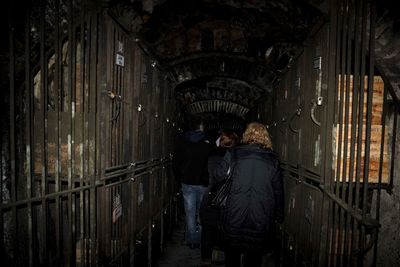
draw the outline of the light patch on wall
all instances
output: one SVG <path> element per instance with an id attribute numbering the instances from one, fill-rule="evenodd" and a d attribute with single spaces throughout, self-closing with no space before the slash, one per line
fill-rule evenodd
<path id="1" fill-rule="evenodd" d="M 320 143 L 320 134 L 318 134 L 318 137 L 316 141 L 315 140 L 314 155 L 314 167 L 318 166 L 320 163 L 321 158 Z"/>

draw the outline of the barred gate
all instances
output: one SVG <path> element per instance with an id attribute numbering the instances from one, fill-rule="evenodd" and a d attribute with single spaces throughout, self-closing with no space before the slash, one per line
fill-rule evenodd
<path id="1" fill-rule="evenodd" d="M 318 24 L 307 42 L 307 47 L 286 73 L 278 88 L 273 109 L 274 119 L 269 125 L 273 134 L 276 149 L 282 157 L 285 179 L 285 203 L 286 217 L 285 221 L 282 257 L 284 266 L 364 266 L 367 254 L 372 259 L 369 264 L 376 265 L 377 240 L 379 221 L 380 192 L 384 189 L 390 190 L 393 183 L 393 174 L 398 113 L 392 100 L 390 87 L 383 82 L 383 74 L 379 73 L 374 66 L 374 52 L 376 9 L 373 1 L 344 0 L 331 2 L 330 11 L 328 19 Z"/>
<path id="2" fill-rule="evenodd" d="M 94 8 L 90 1 L 70 0 L 20 2 L 8 1 L 8 46 L 2 57 L 7 68 L 1 73 L 6 96 L 0 100 L 8 112 L 1 116 L 1 149 L 2 153 L 0 221 L 1 259 L 4 266 L 120 266 L 128 264 L 138 266 L 151 265 L 152 260 L 162 250 L 165 239 L 172 229 L 176 205 L 174 184 L 170 166 L 170 158 L 175 131 L 175 105 L 169 82 L 162 77 L 162 70 L 152 66 L 150 57 L 143 52 L 129 35 L 113 21 L 106 10 Z"/>

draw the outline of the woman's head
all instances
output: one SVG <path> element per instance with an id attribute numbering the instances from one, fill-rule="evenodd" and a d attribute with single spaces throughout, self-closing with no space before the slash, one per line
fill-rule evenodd
<path id="1" fill-rule="evenodd" d="M 223 147 L 227 148 L 235 146 L 238 143 L 239 139 L 239 138 L 235 132 L 231 131 L 225 131 L 221 133 L 220 140 L 220 146 Z"/>
<path id="2" fill-rule="evenodd" d="M 258 144 L 266 148 L 272 149 L 272 142 L 269 133 L 264 125 L 260 123 L 256 122 L 249 123 L 243 135 L 242 142 L 245 144 Z"/>

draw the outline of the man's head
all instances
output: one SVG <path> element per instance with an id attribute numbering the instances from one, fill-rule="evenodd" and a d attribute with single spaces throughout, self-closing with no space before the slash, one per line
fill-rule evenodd
<path id="1" fill-rule="evenodd" d="M 190 122 L 190 128 L 193 130 L 197 130 L 204 131 L 204 125 L 203 120 L 199 117 L 193 117 Z"/>

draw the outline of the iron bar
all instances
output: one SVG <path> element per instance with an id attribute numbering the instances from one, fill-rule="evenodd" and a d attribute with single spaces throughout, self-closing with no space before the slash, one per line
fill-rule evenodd
<path id="1" fill-rule="evenodd" d="M 68 118 L 69 130 L 67 142 L 68 150 L 68 161 L 67 165 L 68 185 L 68 190 L 70 190 L 74 187 L 72 178 L 74 174 L 74 162 L 75 140 L 75 103 L 76 99 L 75 94 L 75 77 L 76 73 L 75 69 L 76 59 L 75 49 L 76 45 L 75 34 L 75 23 L 73 17 L 73 0 L 68 0 L 67 4 L 68 16 L 68 80 L 69 102 L 69 110 Z M 72 266 L 76 256 L 76 235 L 75 231 L 76 227 L 75 222 L 75 194 L 70 193 L 68 196 L 68 206 L 69 234 L 67 238 L 67 248 L 68 256 L 67 258 Z"/>
<path id="2" fill-rule="evenodd" d="M 79 48 L 80 55 L 79 62 L 79 82 L 80 80 L 79 89 L 79 111 L 81 115 L 81 124 L 77 126 L 79 127 L 80 138 L 79 151 L 80 169 L 79 176 L 80 186 L 84 186 L 84 158 L 83 154 L 84 120 L 85 115 L 84 102 L 85 97 L 84 92 L 84 87 L 85 81 L 84 77 L 85 69 L 85 30 L 86 26 L 84 14 L 85 14 L 85 9 L 84 5 L 81 5 L 80 23 L 79 30 L 80 35 L 79 40 L 80 47 Z M 80 249 L 81 267 L 85 267 L 86 266 L 85 241 L 85 216 L 84 218 L 85 211 L 84 198 L 85 196 L 84 191 L 79 191 L 79 218 L 80 234 L 79 238 L 80 244 Z"/>
<path id="3" fill-rule="evenodd" d="M 63 56 L 61 52 L 60 45 L 60 0 L 54 0 L 54 8 L 55 12 L 54 17 L 55 21 L 54 44 L 54 64 L 55 68 L 53 88 L 54 94 L 56 96 L 55 103 L 56 122 L 54 124 L 55 129 L 54 130 L 56 136 L 54 141 L 56 147 L 55 164 L 54 176 L 55 174 L 55 192 L 59 192 L 60 188 L 61 160 L 61 151 L 60 147 L 62 143 L 60 132 L 60 108 L 63 107 L 62 103 L 63 95 L 62 97 L 63 88 L 60 81 L 62 80 L 60 73 L 61 73 L 61 60 Z M 62 213 L 60 211 L 60 200 L 57 196 L 55 199 L 55 242 L 56 258 L 58 259 L 62 258 L 60 254 L 63 250 L 61 248 L 62 244 L 61 237 L 62 233 L 60 233 L 61 226 L 60 221 L 60 217 Z"/>
<path id="4" fill-rule="evenodd" d="M 366 55 L 366 47 L 367 21 L 368 11 L 367 4 L 364 4 L 362 8 L 361 39 L 361 62 L 360 67 L 360 91 L 358 121 L 358 125 L 357 134 L 358 138 L 357 143 L 357 153 L 356 158 L 357 160 L 356 165 L 355 178 L 356 182 L 355 187 L 355 201 L 354 205 L 357 209 L 359 207 L 360 189 L 360 183 L 361 163 L 362 157 L 361 153 L 362 149 L 362 141 L 364 109 L 364 96 L 365 92 L 364 88 L 365 81 Z M 352 251 L 355 251 L 357 247 L 359 242 L 358 237 L 358 232 L 359 230 L 357 224 L 354 223 L 352 233 Z"/>
<path id="5" fill-rule="evenodd" d="M 41 195 L 45 196 L 47 192 L 47 165 L 48 161 L 47 156 L 47 99 L 47 58 L 45 54 L 45 41 L 46 43 L 45 34 L 45 24 L 46 8 L 46 4 L 45 0 L 40 0 L 40 10 L 41 14 L 40 19 L 40 81 L 41 84 L 40 89 L 40 99 L 41 111 L 39 117 L 39 123 L 44 123 L 41 125 L 41 138 L 40 142 L 41 152 L 41 162 L 42 166 L 41 177 Z M 47 202 L 43 199 L 41 208 L 42 210 L 41 222 L 39 224 L 42 228 L 42 238 L 41 257 L 45 262 L 42 263 L 46 265 L 46 260 L 48 259 L 47 238 Z"/>
<path id="6" fill-rule="evenodd" d="M 114 202 L 115 196 L 116 196 L 115 192 L 116 187 L 114 186 L 109 189 L 110 195 L 110 218 L 112 218 L 112 223 L 110 223 L 110 228 L 106 230 L 109 231 L 111 235 L 110 234 L 111 248 L 110 254 L 114 259 L 116 252 L 116 246 L 115 242 L 116 238 L 116 230 L 117 230 L 114 224 L 115 224 L 113 216 Z"/>
<path id="7" fill-rule="evenodd" d="M 14 3 L 10 3 L 10 10 L 8 19 L 9 35 L 9 88 L 10 92 L 9 97 L 9 110 L 10 114 L 9 121 L 9 148 L 10 154 L 9 162 L 11 186 L 10 199 L 11 203 L 15 202 L 17 201 L 16 160 L 16 143 L 15 136 L 16 138 L 15 119 L 15 53 L 15 49 L 14 45 L 15 39 L 13 12 L 14 12 Z M 15 253 L 18 253 L 17 235 L 17 227 L 13 227 L 11 240 L 13 249 L 14 249 Z M 17 211 L 15 206 L 12 206 L 12 213 L 11 217 L 12 225 L 16 226 L 17 220 Z M 2 229 L 5 225 L 1 225 Z M 16 263 L 16 259 L 14 259 L 14 263 Z M 1 214 L 2 218 L 3 216 L 2 212 Z"/>
<path id="8" fill-rule="evenodd" d="M 364 160 L 365 158 L 364 165 L 363 180 L 364 186 L 363 190 L 362 213 L 364 219 L 367 215 L 367 197 L 368 189 L 369 173 L 370 157 L 369 159 L 370 151 L 371 129 L 373 96 L 374 80 L 374 59 L 375 37 L 375 21 L 376 17 L 375 7 L 373 2 L 371 2 L 370 12 L 369 43 L 369 59 L 368 82 L 367 104 L 366 125 L 365 151 Z M 361 251 L 365 251 L 365 246 L 366 238 L 365 227 L 361 227 Z M 359 265 L 362 265 L 362 261 L 363 257 L 360 257 Z"/>
<path id="9" fill-rule="evenodd" d="M 123 142 L 123 138 L 125 135 L 125 131 L 124 127 L 125 123 L 125 106 L 120 100 L 118 104 L 119 106 L 120 114 L 118 124 L 118 139 L 117 137 L 118 143 L 118 163 L 116 164 L 121 164 L 125 162 L 124 155 Z M 125 93 L 125 85 L 123 79 L 124 67 L 120 66 L 118 66 L 118 74 L 117 79 L 119 94 L 122 98 L 125 98 L 126 94 Z M 118 47 L 120 41 L 123 45 L 124 44 L 121 33 L 122 32 L 118 31 L 117 43 L 116 46 Z M 115 51 L 118 52 L 118 49 Z M 126 62 L 123 63 L 126 64 Z"/>
<path id="10" fill-rule="evenodd" d="M 381 196 L 382 184 L 381 186 L 382 181 L 383 163 L 385 148 L 386 123 L 387 105 L 387 95 L 388 93 L 387 86 L 384 86 L 383 103 L 383 108 L 381 120 L 381 124 L 382 128 L 381 133 L 380 158 L 379 163 L 379 172 L 378 176 L 377 193 L 376 207 L 375 218 L 379 223 L 380 220 L 380 210 Z M 377 265 L 378 243 L 378 238 L 376 238 L 374 246 L 373 266 Z M 379 228 L 375 231 L 379 232 Z"/>
<path id="11" fill-rule="evenodd" d="M 329 66 L 328 67 L 328 87 L 331 90 L 327 90 L 327 102 L 333 101 L 334 105 L 327 106 L 326 111 L 325 120 L 321 120 L 323 124 L 321 128 L 322 144 L 325 144 L 322 155 L 324 155 L 325 161 L 322 174 L 323 175 L 322 186 L 328 188 L 328 190 L 333 191 L 335 176 L 332 175 L 332 167 L 333 153 L 332 148 L 333 130 L 337 128 L 333 124 L 337 124 L 337 119 L 335 119 L 337 112 L 338 89 L 337 78 L 339 72 L 338 67 L 338 59 L 340 39 L 341 20 L 339 16 L 339 10 L 337 1 L 333 1 L 329 16 L 331 19 L 331 29 L 329 32 L 329 42 L 327 50 Z M 323 217 L 328 218 L 321 227 L 320 255 L 319 258 L 320 266 L 324 265 L 329 266 L 332 248 L 333 233 L 332 229 L 334 224 L 333 203 L 324 194 L 323 203 L 323 211 L 320 216 Z"/>
<path id="12" fill-rule="evenodd" d="M 111 155 L 111 166 L 116 165 L 117 165 L 116 158 L 115 136 L 116 126 L 115 127 L 118 117 L 117 118 L 115 114 L 116 112 L 116 101 L 112 101 L 111 110 L 111 115 L 110 115 L 112 122 L 112 127 L 110 127 L 110 139 L 111 137 L 110 143 L 111 149 L 110 147 Z M 117 86 L 115 82 L 116 72 L 117 66 L 114 61 L 115 53 L 115 38 L 116 32 L 115 27 L 112 27 L 112 33 L 111 40 L 107 40 L 110 45 L 110 51 L 112 51 L 111 55 L 111 63 L 110 61 L 111 67 L 111 77 L 110 77 L 113 90 L 117 90 Z"/>
<path id="13" fill-rule="evenodd" d="M 29 199 L 25 199 L 19 200 L 13 203 L 5 203 L 1 204 L 0 209 L 1 211 L 5 211 L 9 210 L 13 208 L 13 206 L 18 207 L 26 206 L 30 203 L 32 204 L 41 202 L 46 201 L 44 202 L 54 201 L 58 197 L 64 197 L 68 196 L 68 194 L 72 193 L 76 193 L 80 191 L 86 191 L 92 188 L 94 188 L 105 185 L 102 183 L 98 183 L 94 185 L 88 185 L 71 189 L 72 190 L 66 190 L 57 192 L 49 193 L 44 196 L 41 196 L 33 197 Z"/>
<path id="14" fill-rule="evenodd" d="M 392 155 L 391 159 L 390 168 L 390 179 L 389 183 L 390 187 L 390 190 L 392 190 L 394 186 L 394 177 L 395 163 L 394 159 L 395 159 L 396 152 L 397 132 L 398 118 L 399 110 L 398 112 L 396 108 L 394 108 L 393 128 L 392 141 L 391 155 Z"/>
<path id="15" fill-rule="evenodd" d="M 354 61 L 353 65 L 354 67 L 353 72 L 351 72 L 351 63 L 349 58 L 348 65 L 348 73 L 353 73 L 352 88 L 349 87 L 348 90 L 352 89 L 351 122 L 350 148 L 349 163 L 348 182 L 348 186 L 343 187 L 343 190 L 348 187 L 348 192 L 344 191 L 345 195 L 343 199 L 345 200 L 347 194 L 348 203 L 351 208 L 353 202 L 352 198 L 353 188 L 354 164 L 354 159 L 356 138 L 356 134 L 358 97 L 358 93 L 359 87 L 358 88 L 359 66 L 357 63 L 359 62 L 359 45 L 357 45 L 359 41 L 359 21 L 360 15 L 359 11 L 360 9 L 358 5 L 359 1 L 354 2 L 356 3 L 352 3 L 353 10 L 355 14 L 350 14 L 351 20 L 350 26 L 353 31 L 353 37 L 354 45 Z M 349 250 L 348 246 L 351 239 L 351 220 L 349 216 L 346 216 L 345 229 L 346 229 L 344 243 L 344 254 L 343 265 L 346 266 L 349 264 Z M 352 50 L 352 43 L 349 39 L 348 50 Z M 351 59 L 352 55 L 349 56 Z"/>
<path id="16" fill-rule="evenodd" d="M 106 173 L 102 178 L 101 176 L 100 180 L 103 180 L 117 177 L 129 174 L 133 172 L 138 172 L 158 165 L 168 163 L 168 161 L 167 159 L 159 162 L 155 162 L 150 160 L 149 163 L 144 166 L 141 166 L 130 168 L 129 167 L 124 170 L 118 171 L 111 173 Z"/>
<path id="17" fill-rule="evenodd" d="M 338 194 L 339 190 L 339 186 L 341 177 L 341 163 L 340 161 L 342 153 L 342 140 L 343 128 L 344 92 L 344 77 L 343 73 L 344 65 L 343 67 L 344 62 L 344 58 L 345 50 L 344 51 L 346 37 L 344 27 L 341 27 L 340 34 L 341 35 L 339 47 L 340 51 L 339 55 L 342 55 L 337 58 L 337 69 L 340 79 L 337 90 L 339 91 L 338 102 L 339 107 L 338 108 L 338 128 L 337 147 L 337 157 L 336 169 L 335 176 L 336 174 L 335 183 L 336 188 L 334 190 L 335 194 Z M 341 17 L 341 25 L 345 25 L 347 17 L 343 14 Z M 346 9 L 342 1 L 340 8 L 342 13 Z"/>
<path id="18" fill-rule="evenodd" d="M 97 76 L 97 64 L 91 64 L 89 68 L 89 115 L 88 113 L 89 120 L 88 125 L 89 123 L 88 139 L 90 143 L 88 147 L 88 160 L 87 165 L 89 165 L 90 175 L 90 184 L 96 184 L 96 160 L 95 162 L 96 154 L 96 131 L 97 119 L 95 114 L 97 102 L 96 86 Z M 90 266 L 97 266 L 96 257 L 96 243 L 97 238 L 96 231 L 97 233 L 96 206 L 97 194 L 96 190 L 93 186 L 90 191 L 90 199 L 89 201 L 90 205 L 89 218 L 91 226 L 90 229 Z M 89 33 L 90 39 L 89 43 L 90 51 L 90 62 L 97 62 L 98 58 L 98 53 L 97 46 L 98 38 L 97 34 L 98 30 L 98 13 L 90 14 L 90 29 Z"/>
<path id="19" fill-rule="evenodd" d="M 30 51 L 31 47 L 30 36 L 30 12 L 27 7 L 25 17 L 25 87 L 26 93 L 25 97 L 26 113 L 25 117 L 26 125 L 25 123 L 26 149 L 26 199 L 30 199 L 32 196 L 32 183 L 33 179 L 32 158 L 32 151 L 33 147 L 32 142 L 33 138 L 32 123 L 33 116 L 32 115 L 32 101 L 33 97 L 31 84 L 30 61 Z M 28 205 L 27 209 L 28 229 L 28 266 L 32 267 L 34 264 L 33 241 L 33 232 L 32 209 L 32 205 Z M 0 213 L 2 217 L 2 212 L 0 212 Z"/>
<path id="20" fill-rule="evenodd" d="M 346 166 L 342 163 L 347 155 L 344 152 L 342 156 L 342 149 L 347 150 L 343 140 L 346 140 L 346 137 L 343 138 L 343 131 L 346 131 L 345 119 L 346 114 L 343 114 L 346 107 L 345 105 L 348 100 L 346 97 L 345 80 L 348 77 L 345 75 L 346 51 L 346 45 L 349 38 L 348 27 L 342 26 L 341 31 L 340 57 L 338 59 L 340 79 L 339 90 L 339 116 L 338 120 L 339 126 L 339 135 L 337 139 L 337 156 L 336 179 L 336 188 L 334 193 L 338 197 L 340 197 L 340 184 L 344 178 L 344 174 L 341 175 L 343 167 L 343 174 Z M 332 232 L 334 240 L 333 247 L 333 254 L 336 255 L 336 259 L 332 256 L 331 266 L 340 265 L 341 229 L 341 219 L 343 215 L 343 210 L 341 209 L 336 210 L 334 205 L 334 223 Z M 342 25 L 348 25 L 349 14 L 348 13 L 348 1 L 344 1 L 341 3 L 342 21 Z M 344 133 L 346 135 L 347 132 Z"/>
<path id="21" fill-rule="evenodd" d="M 92 27 L 90 14 L 85 19 L 85 23 L 82 35 L 84 39 L 82 44 L 83 48 L 83 60 L 82 64 L 83 68 L 83 77 L 82 81 L 83 89 L 82 93 L 83 95 L 83 106 L 82 113 L 83 111 L 82 128 L 83 129 L 82 136 L 82 165 L 83 169 L 81 170 L 83 174 L 85 184 L 93 185 L 92 184 L 88 177 L 90 177 L 89 168 L 89 137 L 88 133 L 89 129 L 89 115 L 90 111 L 89 102 L 90 91 L 89 93 L 90 79 L 90 68 L 91 58 L 90 54 L 91 50 L 91 37 Z M 91 255 L 91 247 L 90 249 L 92 235 L 90 229 L 91 218 L 90 215 L 90 200 L 91 192 L 85 192 L 84 197 L 84 210 L 83 223 L 84 233 L 83 246 L 85 266 L 93 266 Z"/>

